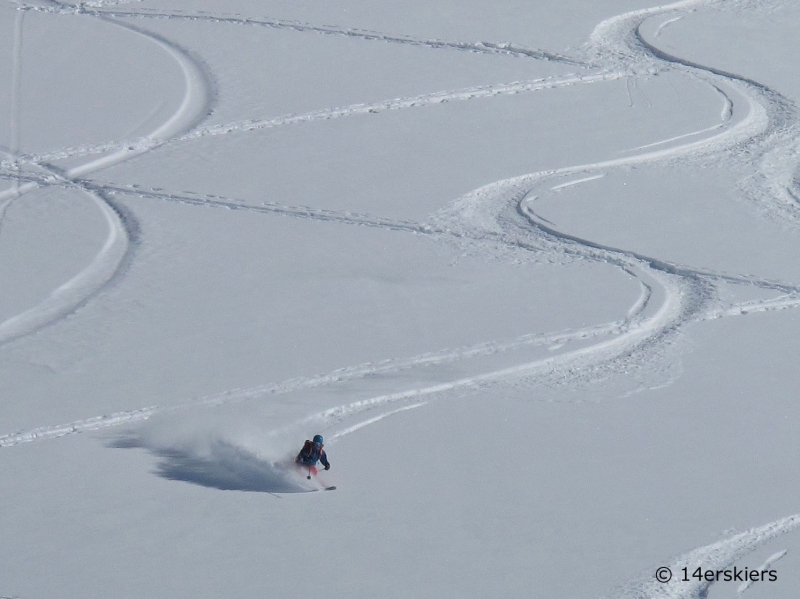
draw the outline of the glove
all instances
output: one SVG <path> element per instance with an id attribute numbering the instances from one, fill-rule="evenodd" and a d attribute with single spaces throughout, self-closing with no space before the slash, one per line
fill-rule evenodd
<path id="1" fill-rule="evenodd" d="M 326 471 L 330 469 L 330 464 L 326 464 L 324 468 L 325 471 L 326 469 Z"/>

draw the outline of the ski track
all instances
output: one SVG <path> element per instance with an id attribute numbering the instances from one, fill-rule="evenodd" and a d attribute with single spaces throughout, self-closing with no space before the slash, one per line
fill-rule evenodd
<path id="1" fill-rule="evenodd" d="M 762 565 L 757 568 L 758 571 L 770 570 L 773 564 L 784 557 L 788 552 L 788 550 L 782 550 L 770 556 Z M 755 582 L 749 580 L 741 585 L 737 588 L 737 594 L 741 595 L 749 589 Z"/>
<path id="2" fill-rule="evenodd" d="M 682 14 L 681 16 L 675 17 L 667 20 L 660 24 L 654 33 L 654 37 L 658 38 L 661 34 L 664 29 L 670 25 L 674 23 L 683 19 L 684 17 Z"/>
<path id="3" fill-rule="evenodd" d="M 314 25 L 295 21 L 281 20 L 250 16 L 234 13 L 214 13 L 207 11 L 164 10 L 160 9 L 142 8 L 134 10 L 105 9 L 96 5 L 94 10 L 86 10 L 90 3 L 84 3 L 78 7 L 69 7 L 62 4 L 56 9 L 38 6 L 30 8 L 37 10 L 48 10 L 66 14 L 82 14 L 101 17 L 203 21 L 214 23 L 267 27 L 272 29 L 348 37 L 363 40 L 408 45 L 427 48 L 452 50 L 483 54 L 496 54 L 530 59 L 551 61 L 577 66 L 587 66 L 582 62 L 568 56 L 503 42 L 464 42 L 433 39 L 424 39 L 403 35 L 392 35 L 379 32 L 325 25 Z"/>
<path id="4" fill-rule="evenodd" d="M 617 338 L 547 360 L 442 384 L 385 395 L 329 409 L 307 418 L 306 424 L 333 425 L 359 413 L 392 403 L 417 399 L 522 374 L 529 377 L 538 371 L 573 366 L 573 370 L 584 370 L 591 365 L 580 360 L 617 360 L 647 346 L 664 342 L 668 335 L 689 321 L 800 306 L 800 289 L 795 285 L 754 280 L 750 277 L 723 275 L 681 267 L 631 252 L 605 246 L 564 233 L 538 219 L 527 204 L 539 197 L 534 194 L 543 183 L 560 176 L 582 173 L 584 177 L 566 184 L 583 183 L 597 178 L 596 172 L 639 162 L 655 162 L 718 153 L 736 145 L 773 147 L 763 153 L 771 158 L 795 147 L 786 141 L 786 131 L 793 131 L 788 101 L 758 83 L 727 73 L 675 59 L 658 51 L 645 41 L 640 30 L 643 19 L 667 9 L 648 9 L 613 19 L 597 28 L 593 37 L 596 46 L 602 46 L 602 33 L 624 23 L 633 34 L 617 51 L 628 60 L 639 53 L 649 60 L 651 56 L 704 79 L 719 90 L 722 82 L 740 93 L 747 100 L 748 112 L 744 119 L 711 138 L 664 150 L 650 152 L 629 158 L 536 174 L 493 184 L 475 192 L 454 208 L 451 222 L 462 225 L 462 232 L 470 229 L 460 217 L 466 213 L 473 219 L 472 231 L 480 231 L 488 222 L 492 231 L 500 229 L 507 233 L 515 229 L 521 237 L 533 235 L 539 248 L 543 241 L 551 244 L 551 251 L 570 255 L 585 260 L 616 264 L 630 273 L 637 268 L 648 270 L 667 292 L 667 299 L 657 314 L 634 330 Z M 685 554 L 672 563 L 674 572 L 684 566 L 726 567 L 761 544 L 796 527 L 800 516 L 794 516 Z M 631 583 L 616 596 L 623 598 L 649 598 L 700 599 L 706 596 L 711 582 L 661 584 L 649 573 Z M 779 299 L 748 302 L 726 309 L 716 308 L 718 299 L 713 283 L 720 281 L 786 291 Z M 533 232 L 520 225 L 507 213 L 510 206 L 533 227 Z M 699 2 L 679 2 L 666 8 L 682 8 Z M 733 102 L 727 102 L 722 117 L 732 110 Z M 645 73 L 653 68 L 647 59 L 642 67 Z M 552 193 L 563 186 L 550 184 Z M 474 240 L 479 234 L 463 236 Z"/>
<path id="5" fill-rule="evenodd" d="M 0 347 L 55 323 L 74 312 L 98 293 L 115 278 L 119 269 L 129 258 L 129 231 L 119 212 L 100 194 L 89 192 L 88 194 L 105 218 L 109 232 L 104 244 L 91 263 L 71 279 L 60 286 L 37 305 L 0 323 Z M 33 189 L 36 185 L 28 184 L 19 188 L 21 193 Z"/>
<path id="6" fill-rule="evenodd" d="M 434 92 L 411 97 L 404 97 L 369 103 L 358 103 L 346 106 L 329 108 L 298 114 L 290 114 L 264 119 L 252 119 L 211 126 L 194 128 L 187 134 L 167 140 L 156 140 L 147 138 L 62 149 L 53 152 L 22 156 L 27 163 L 35 164 L 115 151 L 148 150 L 205 137 L 264 130 L 279 127 L 399 110 L 439 105 L 451 102 L 490 98 L 498 96 L 519 94 L 584 84 L 613 81 L 626 76 L 620 72 L 602 72 L 592 75 L 567 74 L 561 77 L 551 77 L 532 80 Z"/>
<path id="7" fill-rule="evenodd" d="M 556 191 L 565 188 L 580 184 L 586 182 L 592 181 L 606 176 L 605 173 L 600 173 L 600 174 L 588 176 L 557 185 L 550 188 L 551 191 Z"/>
<path id="8" fill-rule="evenodd" d="M 744 556 L 768 542 L 797 528 L 800 523 L 800 514 L 795 514 L 735 535 L 712 544 L 701 547 L 679 556 L 665 564 L 673 573 L 672 580 L 667 583 L 660 583 L 654 578 L 655 567 L 617 590 L 612 599 L 705 599 L 713 582 L 693 580 L 689 582 L 680 581 L 682 568 L 687 568 L 692 571 L 699 567 L 710 570 L 725 569 L 730 567 Z"/>
<path id="9" fill-rule="evenodd" d="M 647 337 L 663 338 L 665 331 L 673 330 L 691 318 L 703 319 L 796 307 L 798 288 L 784 283 L 690 269 L 614 248 L 605 247 L 560 232 L 544 223 L 526 202 L 537 182 L 582 173 L 582 178 L 553 186 L 550 191 L 590 181 L 606 174 L 594 172 L 635 164 L 717 152 L 753 138 L 768 127 L 769 118 L 764 108 L 733 83 L 758 84 L 709 69 L 705 71 L 725 81 L 710 84 L 725 98 L 721 125 L 645 146 L 649 147 L 723 128 L 723 133 L 680 146 L 592 164 L 538 173 L 492 184 L 471 194 L 490 207 L 509 207 L 502 197 L 507 190 L 513 190 L 515 211 L 527 221 L 523 227 L 500 214 L 492 215 L 497 220 L 507 219 L 504 232 L 466 226 L 457 217 L 454 222 L 414 223 L 351 213 L 269 203 L 256 206 L 227 198 L 186 192 L 182 194 L 82 181 L 81 185 L 107 194 L 124 193 L 187 203 L 280 214 L 296 217 L 442 236 L 530 252 L 546 251 L 576 258 L 613 264 L 636 276 L 645 289 L 652 289 L 636 271 L 646 268 L 661 287 L 670 291 L 665 306 L 692 297 L 694 302 L 672 311 L 677 315 L 669 322 L 652 321 L 622 335 L 623 342 L 616 340 L 610 344 L 628 354 Z M 663 57 L 644 41 L 639 30 L 644 18 L 701 3 L 694 0 L 621 15 L 599 25 L 591 37 L 590 54 L 615 56 L 615 71 L 606 71 L 597 75 L 472 89 L 356 106 L 240 124 L 193 130 L 176 140 L 225 133 L 246 128 L 268 127 L 311 120 L 440 102 L 442 98 L 488 96 L 527 90 L 537 86 L 564 85 L 625 76 L 632 72 L 652 73 L 664 68 L 659 61 L 701 72 L 703 67 Z M 335 412 L 355 412 L 419 393 L 424 395 L 506 377 L 512 373 L 526 372 L 552 366 L 554 361 L 570 362 L 574 355 L 570 353 L 538 362 L 407 393 L 393 394 L 344 408 L 334 408 Z M 713 283 L 717 281 L 748 285 L 781 291 L 785 294 L 777 300 L 758 301 L 726 308 L 711 308 L 706 296 L 713 295 Z M 177 406 L 211 405 L 307 386 L 314 386 L 342 379 L 337 375 L 324 375 L 247 390 L 230 392 L 217 397 Z M 58 437 L 64 431 L 79 432 L 83 422 L 96 426 L 97 417 L 85 421 L 35 430 L 38 434 L 19 433 L 0 437 L 2 446 L 45 437 L 51 428 Z M 608 342 L 577 351 L 579 358 L 591 354 L 602 361 L 617 359 L 621 355 L 608 353 Z M 749 109 L 746 116 L 733 125 L 732 95 L 737 93 L 746 98 Z M 650 292 L 632 308 L 629 323 L 648 306 Z M 442 355 L 466 358 L 486 349 L 452 352 L 444 351 Z M 149 418 L 159 407 L 123 413 Z M 488 344 L 492 351 L 519 346 L 521 342 L 516 340 L 508 344 Z M 98 421 L 109 427 L 125 420 L 115 415 Z M 350 369 L 359 376 L 378 371 L 371 366 Z M 411 367 L 422 365 L 417 357 L 401 362 Z M 601 327 L 619 334 L 623 331 L 613 324 Z M 631 345 L 624 340 L 628 334 L 639 340 Z M 129 149 L 119 151 L 124 155 L 144 150 Z M 164 142 L 162 138 L 150 140 L 150 146 Z M 85 169 L 72 175 L 87 174 L 92 169 Z M 611 35 L 607 32 L 621 29 L 622 33 Z"/>
<path id="10" fill-rule="evenodd" d="M 687 133 L 628 149 L 626 152 L 631 152 L 655 147 L 683 139 L 697 136 L 724 128 L 733 118 L 733 104 L 729 95 L 722 89 L 718 86 L 712 84 L 713 87 L 723 100 L 723 105 L 720 116 L 720 123 L 716 125 L 696 131 Z"/>
<path id="11" fill-rule="evenodd" d="M 371 409 L 383 412 L 334 432 L 333 441 L 399 412 L 422 407 L 431 397 L 520 377 L 533 382 L 562 377 L 566 379 L 595 378 L 618 363 L 635 366 L 672 340 L 688 322 L 800 307 L 800 285 L 687 267 L 573 236 L 536 215 L 532 206 L 537 199 L 569 186 L 588 183 L 616 169 L 636 164 L 689 161 L 704 156 L 726 156 L 733 161 L 743 151 L 759 158 L 758 175 L 743 183 L 742 190 L 771 216 L 799 224 L 795 170 L 800 159 L 798 120 L 793 102 L 753 80 L 666 54 L 645 38 L 642 27 L 655 16 L 670 15 L 654 30 L 653 37 L 685 15 L 678 13 L 718 2 L 714 0 L 683 0 L 672 4 L 629 12 L 598 24 L 586 47 L 587 60 L 573 64 L 602 65 L 604 71 L 595 75 L 493 86 L 318 111 L 310 113 L 190 130 L 181 136 L 169 135 L 176 124 L 166 125 L 142 145 L 120 149 L 118 145 L 67 150 L 69 156 L 115 149 L 115 153 L 68 172 L 67 179 L 76 179 L 162 143 L 339 117 L 510 93 L 612 78 L 647 76 L 667 68 L 704 81 L 725 97 L 720 124 L 632 149 L 643 153 L 589 164 L 530 174 L 491 184 L 470 193 L 426 223 L 414 223 L 358 214 L 270 203 L 255 206 L 242 201 L 188 192 L 176 193 L 82 180 L 78 184 L 96 193 L 137 195 L 155 199 L 262 212 L 431 235 L 497 254 L 504 251 L 614 265 L 640 281 L 641 292 L 624 321 L 560 333 L 524 336 L 504 342 L 488 342 L 468 347 L 340 369 L 331 373 L 243 390 L 235 390 L 175 406 L 147 408 L 0 436 L 0 447 L 144 420 L 162 412 L 241 401 L 368 376 L 427 366 L 538 344 L 562 344 L 586 338 L 596 342 L 523 364 L 419 388 L 398 391 L 322 410 L 291 426 L 313 424 L 328 429 Z M 77 11 L 95 17 L 179 18 L 254 25 L 459 50 L 525 55 L 557 61 L 565 57 L 525 54 L 511 45 L 475 45 L 387 36 L 381 34 L 222 14 L 104 10 L 86 10 L 85 5 Z M 726 568 L 759 546 L 798 527 L 800 515 L 794 515 L 685 553 L 668 563 L 675 573 L 686 567 Z M 615 598 L 701 599 L 707 595 L 711 582 L 658 583 L 649 570 L 617 591 Z M 782 294 L 775 298 L 721 306 L 717 285 L 721 283 L 756 287 Z M 55 159 L 64 153 L 27 158 L 32 164 Z M 51 178 L 21 185 L 64 184 Z M 765 567 L 784 555 L 779 552 L 766 561 Z M 663 297 L 659 306 L 653 306 L 656 291 Z"/>
<path id="12" fill-rule="evenodd" d="M 91 263 L 35 306 L 0 323 L 0 347 L 51 325 L 72 314 L 89 300 L 115 281 L 130 261 L 133 249 L 130 242 L 137 229 L 135 222 L 100 192 L 74 182 L 79 178 L 124 161 L 147 151 L 149 147 L 121 149 L 68 170 L 62 174 L 43 164 L 36 165 L 47 172 L 46 182 L 58 181 L 61 185 L 75 186 L 86 192 L 104 216 L 109 231 L 104 244 Z M 186 91 L 181 105 L 171 117 L 146 137 L 156 143 L 179 134 L 192 127 L 206 114 L 211 96 L 205 73 L 184 51 L 164 39 L 129 25 L 117 23 L 106 17 L 101 17 L 104 21 L 144 37 L 164 49 L 181 67 L 186 86 Z M 0 193 L 0 205 L 4 211 L 11 200 L 40 187 L 41 181 L 34 179 Z M 14 47 L 21 46 L 21 18 L 17 21 L 20 40 Z M 15 64 L 22 59 L 15 51 Z"/>
<path id="13" fill-rule="evenodd" d="M 635 305 L 641 308 L 631 313 L 625 321 L 548 334 L 528 334 L 503 342 L 486 342 L 460 348 L 428 353 L 404 359 L 392 359 L 342 368 L 328 373 L 307 377 L 298 377 L 281 382 L 244 389 L 234 389 L 177 405 L 164 407 L 154 406 L 126 412 L 120 412 L 59 425 L 47 426 L 0 436 L 0 447 L 8 447 L 33 441 L 58 438 L 66 435 L 142 421 L 160 413 L 179 411 L 199 407 L 209 407 L 255 399 L 354 380 L 376 375 L 393 374 L 412 369 L 444 364 L 474 357 L 487 356 L 524 347 L 571 343 L 617 334 L 626 328 L 644 309 L 647 303 L 640 298 Z"/>
<path id="14" fill-rule="evenodd" d="M 330 436 L 328 442 L 329 445 L 334 443 L 343 437 L 353 433 L 361 429 L 398 413 L 407 411 L 427 405 L 427 402 L 420 402 L 404 406 L 399 408 L 382 414 L 377 416 L 363 421 L 339 431 Z"/>

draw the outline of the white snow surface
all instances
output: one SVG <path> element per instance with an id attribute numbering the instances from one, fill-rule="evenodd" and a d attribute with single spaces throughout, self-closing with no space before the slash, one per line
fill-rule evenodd
<path id="1" fill-rule="evenodd" d="M 800 82 L 797 77 L 799 6 L 788 0 L 567 0 L 319 1 L 249 0 L 0 0 L 0 598 L 342 597 L 499 597 L 653 599 L 795 598 L 800 594 L 797 359 L 800 330 Z M 309 481 L 290 464 L 306 437 L 323 433 L 332 469 Z M 700 580 L 691 573 L 735 568 L 778 572 L 774 582 Z M 661 566 L 673 571 L 669 583 L 654 578 Z"/>

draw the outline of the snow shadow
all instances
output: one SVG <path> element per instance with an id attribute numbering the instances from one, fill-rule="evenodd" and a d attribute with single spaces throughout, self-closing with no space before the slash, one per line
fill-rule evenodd
<path id="1" fill-rule="evenodd" d="M 159 459 L 154 473 L 168 480 L 181 481 L 221 490 L 275 493 L 302 493 L 314 490 L 304 486 L 290 461 L 270 461 L 243 447 L 221 439 L 209 439 L 202 442 L 183 443 L 172 446 L 160 446 L 151 442 L 145 437 L 131 433 L 116 438 L 109 443 L 110 448 L 144 448 Z"/>

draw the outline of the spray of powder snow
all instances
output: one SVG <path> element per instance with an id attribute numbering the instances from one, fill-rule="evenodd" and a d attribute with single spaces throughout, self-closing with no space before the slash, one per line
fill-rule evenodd
<path id="1" fill-rule="evenodd" d="M 268 434 L 251 423 L 237 419 L 210 419 L 203 415 L 182 414 L 181 418 L 165 417 L 151 420 L 133 430 L 129 430 L 113 438 L 108 445 L 117 448 L 143 448 L 156 457 L 155 473 L 165 479 L 187 482 L 216 489 L 274 493 L 295 493 L 313 490 L 294 466 L 293 459 L 298 449 L 298 439 L 303 435 L 287 431 L 282 435 Z"/>

